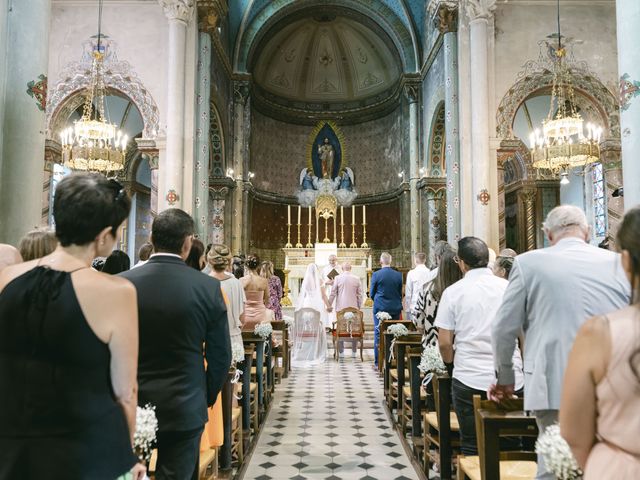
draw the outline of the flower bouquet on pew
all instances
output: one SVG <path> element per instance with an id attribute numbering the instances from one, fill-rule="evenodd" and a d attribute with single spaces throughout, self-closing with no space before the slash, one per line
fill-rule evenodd
<path id="1" fill-rule="evenodd" d="M 548 427 L 540 438 L 536 441 L 536 453 L 542 456 L 549 471 L 554 474 L 558 480 L 576 480 L 582 478 L 582 473 L 574 457 L 568 444 L 561 435 L 559 425 L 555 424 Z"/>
<path id="2" fill-rule="evenodd" d="M 156 436 L 158 428 L 158 421 L 155 412 L 155 407 L 147 403 L 144 407 L 137 407 L 136 416 L 136 430 L 134 434 L 134 451 L 141 463 L 143 463 L 148 466 L 153 448 L 156 441 Z"/>
<path id="3" fill-rule="evenodd" d="M 264 340 L 265 340 L 272 334 L 273 330 L 273 329 L 270 323 L 260 323 L 255 326 L 254 330 L 254 334 L 260 337 Z"/>
<path id="4" fill-rule="evenodd" d="M 381 321 L 390 320 L 392 319 L 391 315 L 388 313 L 383 311 L 376 313 L 376 318 Z"/>
<path id="5" fill-rule="evenodd" d="M 408 335 L 409 331 L 405 325 L 399 324 L 393 324 L 395 325 L 390 325 L 387 329 L 387 333 L 389 333 L 393 334 L 395 340 L 399 337 Z"/>
<path id="6" fill-rule="evenodd" d="M 428 345 L 423 351 L 421 355 L 421 360 L 418 369 L 425 374 L 423 385 L 426 386 L 432 379 L 434 374 L 439 375 L 443 375 L 447 373 L 446 367 L 441 356 L 438 345 Z"/>

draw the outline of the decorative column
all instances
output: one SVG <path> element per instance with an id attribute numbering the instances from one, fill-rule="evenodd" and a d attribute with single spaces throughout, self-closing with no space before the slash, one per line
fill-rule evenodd
<path id="1" fill-rule="evenodd" d="M 620 75 L 620 92 L 622 164 L 624 176 L 624 208 L 628 210 L 640 204 L 640 164 L 638 160 L 640 156 L 640 99 L 636 98 L 640 95 L 640 51 L 637 47 L 639 34 L 638 25 L 640 25 L 640 3 L 636 0 L 616 0 L 617 32 L 618 64 L 618 71 Z"/>
<path id="2" fill-rule="evenodd" d="M 158 184 L 159 162 L 159 151 L 156 140 L 152 139 L 139 138 L 135 139 L 142 156 L 143 161 L 148 162 L 151 174 L 150 203 L 150 209 L 152 217 L 156 216 L 158 212 Z"/>
<path id="3" fill-rule="evenodd" d="M 459 124 L 458 65 L 457 31 L 458 27 L 458 9 L 445 3 L 441 3 L 438 9 L 437 24 L 438 28 L 443 35 L 445 86 L 445 137 L 446 141 L 445 154 L 447 185 L 446 205 L 447 209 L 447 241 L 453 246 L 461 236 L 460 187 L 460 165 Z"/>
<path id="4" fill-rule="evenodd" d="M 435 244 L 440 240 L 447 238 L 446 208 L 442 207 L 445 202 L 446 193 L 445 183 L 443 178 L 429 178 L 425 188 L 427 211 L 428 243 L 428 252 L 430 264 L 433 265 L 435 260 L 434 255 Z M 445 209 L 445 217 L 440 213 Z"/>
<path id="5" fill-rule="evenodd" d="M 161 211 L 168 208 L 182 208 L 183 181 L 185 99 L 185 83 L 187 26 L 193 16 L 195 0 L 158 0 L 169 22 L 169 31 L 167 89 L 168 93 L 167 106 L 166 153 L 161 159 L 159 174 L 159 185 L 160 191 L 158 207 Z"/>
<path id="6" fill-rule="evenodd" d="M 1 47 L 6 50 L 6 63 L 1 70 L 0 75 L 5 76 L 4 95 L 0 101 L 4 102 L 1 149 L 2 167 L 0 174 L 0 200 L 2 207 L 2 219 L 0 223 L 0 241 L 16 245 L 22 236 L 41 222 L 43 185 L 43 160 L 45 144 L 45 108 L 47 81 L 49 34 L 51 11 L 51 0 L 22 0 L 13 2 L 5 17 L 7 22 L 6 40 Z"/>
<path id="7" fill-rule="evenodd" d="M 537 195 L 537 190 L 535 186 L 526 186 L 519 190 L 517 194 L 518 198 L 519 216 L 519 222 L 521 238 L 520 246 L 525 251 L 535 250 L 536 246 L 536 214 L 535 207 Z"/>
<path id="8" fill-rule="evenodd" d="M 405 94 L 409 104 L 409 165 L 410 177 L 409 181 L 410 193 L 410 224 L 411 240 L 410 247 L 412 255 L 422 250 L 420 230 L 420 217 L 419 194 L 417 186 L 420 176 L 419 144 L 418 135 L 418 111 L 419 85 L 412 83 L 405 85 Z"/>
<path id="9" fill-rule="evenodd" d="M 52 187 L 54 180 L 54 165 L 57 163 L 61 163 L 62 157 L 61 146 L 58 142 L 49 139 L 45 141 L 44 162 L 44 171 L 42 189 L 42 203 L 41 218 L 40 225 L 49 225 L 49 219 L 52 207 Z"/>
<path id="10" fill-rule="evenodd" d="M 497 168 L 498 214 L 499 250 L 506 248 L 506 235 L 505 212 L 505 163 L 510 159 L 514 157 L 515 153 L 522 144 L 516 140 L 503 140 L 497 152 Z"/>
<path id="11" fill-rule="evenodd" d="M 614 240 L 624 213 L 624 197 L 612 197 L 614 191 L 623 185 L 623 174 L 621 158 L 621 147 L 619 139 L 607 139 L 601 143 L 601 161 L 603 169 L 605 188 L 604 193 L 607 209 L 607 235 L 610 239 Z M 639 187 L 635 186 L 636 190 Z"/>
<path id="12" fill-rule="evenodd" d="M 492 199 L 490 193 L 490 174 L 489 115 L 489 86 L 488 35 L 489 21 L 495 9 L 495 0 L 468 0 L 467 5 L 467 13 L 470 19 L 470 68 L 472 76 L 471 87 L 471 135 L 472 159 L 473 231 L 474 235 L 488 242 L 490 241 L 490 223 L 491 219 L 489 203 Z"/>
<path id="13" fill-rule="evenodd" d="M 243 228 L 245 207 L 244 184 L 245 144 L 245 108 L 248 106 L 249 86 L 247 82 L 241 81 L 234 84 L 234 138 L 233 161 L 233 172 L 232 176 L 235 181 L 235 189 L 233 193 L 232 250 L 236 254 L 242 252 Z"/>
<path id="14" fill-rule="evenodd" d="M 210 168 L 209 164 L 210 126 L 211 51 L 211 36 L 207 33 L 199 32 L 199 56 L 197 64 L 197 90 L 196 102 L 197 106 L 196 129 L 196 156 L 194 178 L 194 191 L 193 210 L 196 223 L 196 232 L 202 241 L 206 240 L 208 231 L 209 197 L 209 176 Z"/>

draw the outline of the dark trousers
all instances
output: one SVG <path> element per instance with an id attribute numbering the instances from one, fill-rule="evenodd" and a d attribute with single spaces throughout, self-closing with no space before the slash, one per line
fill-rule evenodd
<path id="1" fill-rule="evenodd" d="M 198 480 L 200 443 L 203 430 L 203 426 L 194 430 L 159 432 L 157 434 L 157 445 L 158 455 L 155 476 L 156 480 Z"/>
<path id="2" fill-rule="evenodd" d="M 380 329 L 380 320 L 376 317 L 377 313 L 384 310 L 380 309 L 374 304 L 373 310 L 374 332 L 374 362 L 377 367 L 379 361 L 378 354 L 378 348 L 381 334 Z M 400 319 L 400 311 L 387 311 L 390 315 L 392 319 Z"/>
<path id="3" fill-rule="evenodd" d="M 475 413 L 473 405 L 473 395 L 480 395 L 483 401 L 487 399 L 487 395 L 486 391 L 477 390 L 467 386 L 455 378 L 453 378 L 452 385 L 452 392 L 454 409 L 457 416 L 460 428 L 461 452 L 465 455 L 478 455 L 476 430 L 475 427 Z M 521 449 L 521 442 L 519 438 L 506 438 L 502 437 L 500 440 L 500 446 L 501 450 L 517 450 Z M 521 390 L 515 394 L 522 394 Z"/>

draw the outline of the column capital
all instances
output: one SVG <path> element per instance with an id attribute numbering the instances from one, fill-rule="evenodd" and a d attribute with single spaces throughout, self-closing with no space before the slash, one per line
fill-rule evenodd
<path id="1" fill-rule="evenodd" d="M 494 12 L 496 8 L 496 0 L 463 0 L 466 13 L 471 21 L 482 20 L 488 20 L 492 17 Z"/>
<path id="2" fill-rule="evenodd" d="M 436 27 L 442 34 L 458 32 L 458 2 L 452 2 L 440 1 L 435 15 L 434 22 Z"/>
<path id="3" fill-rule="evenodd" d="M 535 202 L 537 195 L 537 188 L 533 185 L 528 186 L 524 186 L 517 191 L 517 195 L 523 202 L 527 203 L 531 203 Z"/>
<path id="4" fill-rule="evenodd" d="M 234 99 L 237 103 L 241 103 L 243 106 L 246 102 L 249 96 L 250 90 L 248 81 L 238 81 L 234 83 Z"/>
<path id="5" fill-rule="evenodd" d="M 409 103 L 413 104 L 418 102 L 420 88 L 419 90 L 419 84 L 414 82 L 410 83 L 405 83 L 404 87 L 404 94 L 409 102 Z"/>
<path id="6" fill-rule="evenodd" d="M 183 23 L 188 24 L 192 17 L 195 7 L 195 0 L 157 0 L 163 9 L 165 15 L 170 21 L 175 20 Z"/>

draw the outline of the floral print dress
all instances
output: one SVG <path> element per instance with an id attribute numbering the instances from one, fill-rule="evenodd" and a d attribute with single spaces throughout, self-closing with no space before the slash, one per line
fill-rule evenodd
<path id="1" fill-rule="evenodd" d="M 278 321 L 282 320 L 282 313 L 280 300 L 281 300 L 283 293 L 282 283 L 279 278 L 275 274 L 269 278 L 268 282 L 269 292 L 269 303 L 266 307 L 274 312 L 274 320 Z"/>

